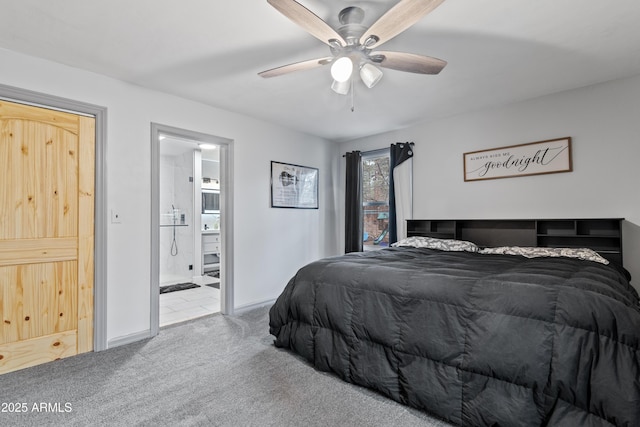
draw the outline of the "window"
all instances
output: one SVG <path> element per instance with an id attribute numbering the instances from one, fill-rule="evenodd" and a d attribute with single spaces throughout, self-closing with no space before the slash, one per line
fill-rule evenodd
<path id="1" fill-rule="evenodd" d="M 383 149 L 362 154 L 362 184 L 363 216 L 363 247 L 365 251 L 379 249 L 383 247 L 387 247 L 389 243 L 388 229 L 389 223 L 389 180 L 390 158 L 388 149 Z"/>

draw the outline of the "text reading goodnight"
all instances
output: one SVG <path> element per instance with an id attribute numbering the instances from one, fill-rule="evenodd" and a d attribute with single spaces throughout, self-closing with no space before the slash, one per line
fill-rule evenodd
<path id="1" fill-rule="evenodd" d="M 533 156 L 525 155 L 520 158 L 517 158 L 511 154 L 507 160 L 500 162 L 489 161 L 484 164 L 478 170 L 478 176 L 482 177 L 486 175 L 490 170 L 503 168 L 508 169 L 514 168 L 519 172 L 525 172 L 530 165 L 535 164 L 543 165 L 544 166 L 550 164 L 564 149 L 564 147 L 559 147 L 555 148 L 547 148 L 543 150 L 538 150 Z"/>

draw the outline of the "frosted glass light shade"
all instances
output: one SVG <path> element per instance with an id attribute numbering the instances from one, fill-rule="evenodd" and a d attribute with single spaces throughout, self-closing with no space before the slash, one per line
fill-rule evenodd
<path id="1" fill-rule="evenodd" d="M 348 57 L 342 57 L 333 62 L 331 69 L 331 74 L 334 80 L 338 82 L 346 82 L 350 78 L 353 71 L 353 64 L 352 60 Z"/>
<path id="2" fill-rule="evenodd" d="M 349 91 L 350 87 L 350 83 L 349 80 L 341 82 L 334 80 L 331 86 L 331 89 L 335 92 L 342 95 L 347 95 Z"/>
<path id="3" fill-rule="evenodd" d="M 360 73 L 361 78 L 365 85 L 369 88 L 373 87 L 379 82 L 383 75 L 383 73 L 381 70 L 370 63 L 366 63 L 361 66 Z"/>

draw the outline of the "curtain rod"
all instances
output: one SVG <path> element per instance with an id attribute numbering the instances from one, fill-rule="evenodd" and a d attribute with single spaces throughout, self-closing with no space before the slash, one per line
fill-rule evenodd
<path id="1" fill-rule="evenodd" d="M 367 151 L 363 151 L 361 154 L 365 155 L 373 153 L 377 151 L 378 151 L 386 150 L 386 148 L 382 148 L 380 149 L 371 150 Z M 414 142 L 396 142 L 396 144 L 408 144 L 412 146 L 416 145 L 415 144 Z M 346 157 L 346 153 L 342 155 L 343 158 Z"/>

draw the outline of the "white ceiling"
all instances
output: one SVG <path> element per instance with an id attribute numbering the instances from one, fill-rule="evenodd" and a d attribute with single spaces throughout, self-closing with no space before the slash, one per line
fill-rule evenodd
<path id="1" fill-rule="evenodd" d="M 219 161 L 219 146 L 215 146 L 212 148 L 201 149 L 199 145 L 200 141 L 184 139 L 170 136 L 165 136 L 159 141 L 160 147 L 160 155 L 172 157 L 184 155 L 185 153 L 197 150 L 201 151 L 201 156 L 202 160 L 215 161 Z"/>
<path id="2" fill-rule="evenodd" d="M 350 111 L 350 98 L 332 93 L 328 66 L 269 79 L 260 78 L 258 72 L 282 65 L 329 55 L 328 47 L 285 18 L 264 0 L 120 0 L 98 1 L 76 0 L 0 0 L 0 47 L 41 57 L 276 123 L 328 139 L 340 141 L 401 128 L 420 122 L 596 83 L 640 74 L 640 0 L 448 0 L 405 32 L 383 45 L 384 50 L 402 51 L 437 57 L 449 61 L 447 66 L 437 77 L 386 70 L 382 81 L 372 89 L 356 85 L 354 113 Z M 357 5 L 366 11 L 365 25 L 369 25 L 397 1 L 303 0 L 298 1 L 335 27 L 338 13 L 343 7 Z"/>

